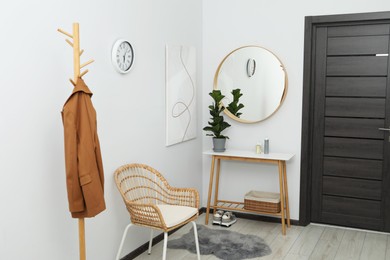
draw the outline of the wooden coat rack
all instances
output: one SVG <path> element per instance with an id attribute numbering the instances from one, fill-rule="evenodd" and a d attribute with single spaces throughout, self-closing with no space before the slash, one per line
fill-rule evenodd
<path id="1" fill-rule="evenodd" d="M 71 83 L 75 86 L 78 78 L 83 76 L 89 71 L 87 70 L 80 73 L 80 70 L 84 67 L 95 61 L 92 59 L 80 65 L 80 56 L 83 54 L 84 50 L 80 50 L 80 44 L 79 23 L 73 23 L 73 33 L 71 34 L 61 29 L 58 29 L 58 33 L 59 32 L 74 40 L 72 42 L 68 39 L 64 40 L 73 48 L 74 74 L 73 80 L 70 78 Z M 79 236 L 79 242 L 80 260 L 86 260 L 85 237 L 85 225 L 84 218 L 78 218 Z"/>

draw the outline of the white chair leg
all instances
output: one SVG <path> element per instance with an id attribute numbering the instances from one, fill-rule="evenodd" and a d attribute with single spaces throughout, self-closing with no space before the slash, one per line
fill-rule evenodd
<path id="1" fill-rule="evenodd" d="M 198 238 L 197 227 L 195 221 L 192 221 L 193 226 L 194 230 L 194 234 L 196 247 L 197 256 L 198 260 L 200 260 L 200 254 L 199 243 Z"/>
<path id="2" fill-rule="evenodd" d="M 151 253 L 152 246 L 153 236 L 153 229 L 151 229 L 150 236 L 149 244 L 148 251 L 149 256 Z"/>
<path id="3" fill-rule="evenodd" d="M 166 232 L 164 232 L 164 241 L 163 250 L 163 254 L 162 259 L 165 260 L 166 260 L 167 245 L 168 237 L 168 233 Z"/>
<path id="4" fill-rule="evenodd" d="M 116 260 L 120 260 L 120 254 L 122 250 L 123 246 L 127 233 L 129 229 L 132 225 L 131 223 L 129 224 L 128 224 L 124 231 L 120 245 L 119 249 L 117 253 Z"/>

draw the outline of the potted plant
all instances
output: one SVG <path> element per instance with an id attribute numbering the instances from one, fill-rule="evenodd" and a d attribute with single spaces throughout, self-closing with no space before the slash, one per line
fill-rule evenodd
<path id="1" fill-rule="evenodd" d="M 225 96 L 221 92 L 220 90 L 214 90 L 208 94 L 213 98 L 213 104 L 209 106 L 210 113 L 211 117 L 209 122 L 208 120 L 208 126 L 204 127 L 203 130 L 211 132 L 206 136 L 213 136 L 213 150 L 216 152 L 225 152 L 225 147 L 226 139 L 230 139 L 228 136 L 222 135 L 222 131 L 231 126 L 228 122 L 226 122 L 221 114 L 225 108 L 221 102 Z M 232 91 L 233 101 L 227 105 L 227 109 L 234 115 L 238 117 L 243 113 L 237 112 L 245 106 L 242 104 L 238 104 L 239 99 L 242 95 L 239 88 Z"/>

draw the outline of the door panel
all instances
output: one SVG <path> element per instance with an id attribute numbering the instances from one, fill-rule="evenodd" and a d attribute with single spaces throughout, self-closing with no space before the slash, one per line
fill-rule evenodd
<path id="1" fill-rule="evenodd" d="M 330 76 L 387 76 L 387 57 L 379 56 L 340 56 L 336 57 L 332 56 L 327 58 L 327 75 Z"/>
<path id="2" fill-rule="evenodd" d="M 381 190 L 381 181 L 377 180 L 373 180 L 355 179 L 339 177 L 327 176 L 323 176 L 323 194 L 330 195 L 342 196 L 346 197 L 366 199 L 376 200 L 380 200 L 382 191 Z"/>
<path id="3" fill-rule="evenodd" d="M 347 177 L 368 179 L 377 180 L 382 180 L 382 173 L 383 169 L 381 160 L 356 159 L 346 158 L 328 157 L 324 157 L 324 167 L 323 176 L 334 176 Z"/>
<path id="4" fill-rule="evenodd" d="M 363 217 L 355 215 L 345 215 L 336 213 L 324 212 L 323 211 L 322 218 L 323 222 L 336 225 L 340 225 L 350 227 L 369 229 L 376 230 L 381 230 L 382 226 L 381 221 L 381 219 L 375 218 Z"/>
<path id="5" fill-rule="evenodd" d="M 386 91 L 387 77 L 328 77 L 326 80 L 326 96 L 331 97 L 347 97 L 345 96 L 354 97 L 386 97 Z"/>
<path id="6" fill-rule="evenodd" d="M 389 37 L 388 35 L 382 35 L 378 36 L 368 36 L 346 37 L 340 37 L 328 38 L 328 46 L 327 55 L 353 55 L 376 54 L 380 54 L 387 53 Z"/>
<path id="7" fill-rule="evenodd" d="M 343 98 L 339 98 L 328 97 L 326 100 L 325 116 L 346 117 L 371 118 L 385 118 L 385 99 L 379 98 L 349 98 L 347 97 Z"/>
<path id="8" fill-rule="evenodd" d="M 323 195 L 323 212 L 334 213 L 348 216 L 349 215 L 379 219 L 380 219 L 381 206 L 379 201 L 361 199 L 349 198 L 345 197 L 333 196 Z"/>
<path id="9" fill-rule="evenodd" d="M 331 117 L 325 117 L 325 136 L 340 137 L 368 138 L 369 139 L 384 139 L 384 132 L 377 129 L 384 127 L 384 119 L 377 119 L 355 118 Z"/>
<path id="10" fill-rule="evenodd" d="M 390 28 L 389 24 L 372 24 L 368 25 L 357 25 L 335 26 L 329 26 L 328 29 L 328 37 L 336 37 L 355 36 L 359 36 L 380 35 L 389 35 L 389 32 Z"/>
<path id="11" fill-rule="evenodd" d="M 346 138 L 342 138 L 324 137 L 324 156 L 330 156 L 351 158 L 374 159 L 381 160 L 383 159 L 383 140 L 358 139 Z"/>

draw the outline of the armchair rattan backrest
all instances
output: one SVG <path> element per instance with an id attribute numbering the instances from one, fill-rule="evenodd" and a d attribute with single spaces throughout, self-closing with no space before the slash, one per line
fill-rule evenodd
<path id="1" fill-rule="evenodd" d="M 130 164 L 120 167 L 115 173 L 115 178 L 117 186 L 122 196 L 126 201 L 135 203 L 140 204 L 169 204 L 169 197 L 167 197 L 167 190 L 169 186 L 168 182 L 165 179 L 158 171 L 149 166 L 141 164 Z"/>

